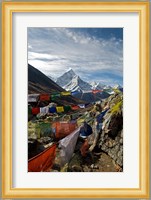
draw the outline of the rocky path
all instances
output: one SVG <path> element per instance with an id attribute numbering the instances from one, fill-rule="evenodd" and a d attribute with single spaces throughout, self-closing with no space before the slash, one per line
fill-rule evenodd
<path id="1" fill-rule="evenodd" d="M 109 156 L 106 153 L 102 152 L 97 153 L 91 152 L 93 153 L 88 153 L 86 157 L 82 157 L 79 151 L 72 156 L 72 157 L 71 161 L 67 164 L 61 168 L 60 167 L 58 164 L 55 164 L 51 170 L 51 172 L 60 172 L 58 171 L 65 172 L 122 172 L 122 168 L 119 165 L 115 164 L 114 160 Z"/>

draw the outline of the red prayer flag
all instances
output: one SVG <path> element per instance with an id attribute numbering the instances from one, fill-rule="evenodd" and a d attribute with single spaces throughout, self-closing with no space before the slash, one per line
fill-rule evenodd
<path id="1" fill-rule="evenodd" d="M 49 94 L 40 94 L 40 101 L 50 101 L 50 97 Z"/>
<path id="2" fill-rule="evenodd" d="M 65 137 L 74 131 L 77 127 L 77 123 L 76 122 L 72 123 L 74 122 L 70 123 L 72 122 L 67 122 L 61 121 L 63 122 L 55 122 L 52 124 L 52 128 L 56 129 L 55 130 L 55 136 L 57 139 L 61 139 L 61 138 Z"/>
<path id="3" fill-rule="evenodd" d="M 74 110 L 78 110 L 79 108 L 79 106 L 75 105 L 70 107 L 72 108 L 70 109 Z"/>
<path id="4" fill-rule="evenodd" d="M 32 110 L 32 114 L 34 115 L 38 115 L 36 114 L 40 113 L 40 108 L 38 107 L 33 107 Z"/>
<path id="5" fill-rule="evenodd" d="M 28 165 L 28 172 L 45 172 L 49 170 L 53 166 L 54 158 L 55 160 L 56 150 L 56 144 L 52 145 L 54 146 L 49 147 L 41 153 L 34 157 L 30 159 L 29 158 Z"/>

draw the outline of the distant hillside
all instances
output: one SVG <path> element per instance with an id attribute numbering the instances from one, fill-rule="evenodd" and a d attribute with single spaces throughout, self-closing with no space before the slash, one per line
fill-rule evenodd
<path id="1" fill-rule="evenodd" d="M 38 70 L 29 64 L 28 65 L 28 94 L 35 94 L 48 93 L 57 92 L 66 91 L 58 85 L 52 80 L 48 78 L 48 77 Z M 60 104 L 70 104 L 68 103 L 72 104 L 85 103 L 85 102 L 74 97 L 70 96 L 65 96 L 67 97 L 62 97 L 57 99 L 56 102 L 58 102 Z"/>

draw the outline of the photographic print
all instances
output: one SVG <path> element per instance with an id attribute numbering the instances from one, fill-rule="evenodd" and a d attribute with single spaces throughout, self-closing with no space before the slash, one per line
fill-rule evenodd
<path id="1" fill-rule="evenodd" d="M 28 30 L 28 120 L 28 172 L 123 172 L 123 28 L 60 28 L 30 27 Z"/>
<path id="2" fill-rule="evenodd" d="M 149 166 L 149 72 L 149 1 L 137 2 L 2 2 L 2 9 L 2 108 L 2 198 L 136 198 L 149 198 Z"/>

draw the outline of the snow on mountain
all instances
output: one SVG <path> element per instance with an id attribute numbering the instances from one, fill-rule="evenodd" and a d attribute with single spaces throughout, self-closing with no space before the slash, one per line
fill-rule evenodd
<path id="1" fill-rule="evenodd" d="M 82 92 L 84 90 L 91 90 L 91 85 L 88 83 L 84 81 L 77 75 L 76 75 L 74 71 L 71 68 L 67 71 L 61 76 L 57 79 L 56 83 L 65 89 L 65 90 L 70 91 L 75 91 L 77 90 Z"/>
<path id="2" fill-rule="evenodd" d="M 57 79 L 56 83 L 65 89 L 65 90 L 74 92 L 75 91 L 80 91 L 78 92 L 80 93 L 76 94 L 76 98 L 79 98 L 84 100 L 88 102 L 93 102 L 106 98 L 112 94 L 114 94 L 113 88 L 111 86 L 105 85 L 104 85 L 100 82 L 96 82 L 94 81 L 89 83 L 84 81 L 77 75 L 76 75 L 74 71 L 71 68 L 67 71 L 61 76 Z M 102 90 L 102 92 L 94 95 L 92 92 L 92 90 Z"/>
<path id="3" fill-rule="evenodd" d="M 109 85 L 104 85 L 100 82 L 97 82 L 93 81 L 89 83 L 84 81 L 77 75 L 76 75 L 74 71 L 71 68 L 67 71 L 61 76 L 57 79 L 56 83 L 65 89 L 65 90 L 74 92 L 75 91 L 79 91 L 79 94 L 83 94 L 82 97 L 83 99 L 88 101 L 88 99 L 90 100 L 91 98 L 91 101 L 94 100 L 94 95 L 92 94 L 92 90 L 102 90 L 102 93 L 97 93 L 95 96 L 95 98 L 106 98 L 107 96 L 115 93 L 114 90 L 114 89 L 118 89 L 122 87 L 120 85 L 116 85 L 113 87 L 112 87 Z"/>
<path id="4" fill-rule="evenodd" d="M 105 89 L 112 89 L 112 87 L 108 85 L 106 85 L 102 88 Z"/>
<path id="5" fill-rule="evenodd" d="M 56 83 L 62 87 L 63 87 L 69 83 L 70 81 L 71 83 L 71 81 L 76 74 L 75 73 L 70 67 L 69 70 L 64 73 L 63 75 L 58 78 L 57 79 Z"/>
<path id="6" fill-rule="evenodd" d="M 99 83 L 97 83 L 94 81 L 93 81 L 88 84 L 90 84 L 92 89 L 96 89 Z"/>
<path id="7" fill-rule="evenodd" d="M 97 89 L 102 89 L 106 86 L 105 85 L 99 82 L 97 87 L 99 88 Z"/>
<path id="8" fill-rule="evenodd" d="M 79 76 L 75 75 L 69 83 L 62 88 L 66 89 L 68 91 L 74 91 L 78 90 L 81 91 L 86 90 L 86 91 L 91 89 L 91 85 L 81 79 Z"/>
<path id="9" fill-rule="evenodd" d="M 88 83 L 91 85 L 91 89 L 102 90 L 106 87 L 105 85 L 99 82 L 91 81 L 93 82 Z"/>

